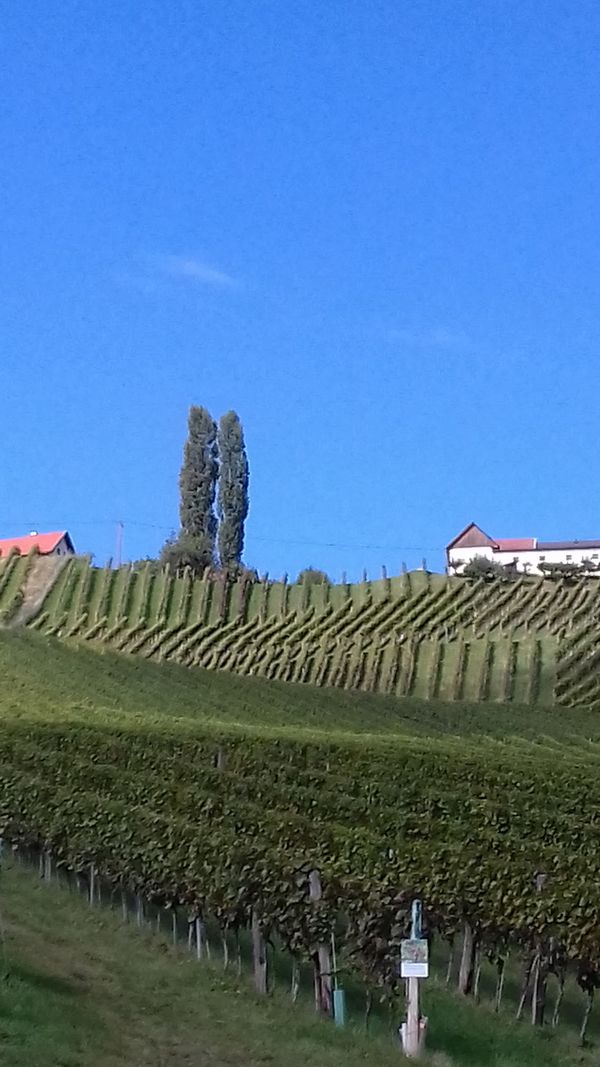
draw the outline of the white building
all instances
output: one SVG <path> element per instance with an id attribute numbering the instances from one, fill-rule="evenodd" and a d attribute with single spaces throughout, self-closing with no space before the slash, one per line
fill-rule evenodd
<path id="1" fill-rule="evenodd" d="M 446 552 L 448 568 L 451 573 L 460 574 L 464 566 L 477 556 L 492 560 L 503 565 L 514 564 L 519 571 L 532 574 L 541 574 L 540 564 L 562 564 L 566 563 L 579 564 L 589 561 L 597 567 L 600 563 L 600 540 L 583 540 L 548 542 L 532 538 L 510 539 L 495 539 L 489 536 L 474 523 L 470 523 L 447 545 Z"/>

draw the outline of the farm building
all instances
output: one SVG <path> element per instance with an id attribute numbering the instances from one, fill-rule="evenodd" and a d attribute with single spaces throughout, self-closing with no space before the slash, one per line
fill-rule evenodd
<path id="1" fill-rule="evenodd" d="M 519 571 L 532 574 L 541 574 L 540 564 L 562 564 L 566 563 L 579 564 L 589 561 L 596 567 L 600 562 L 600 540 L 540 541 L 536 538 L 504 539 L 492 538 L 472 521 L 447 545 L 446 554 L 448 567 L 452 572 L 460 574 L 464 566 L 476 557 L 484 557 L 504 565 L 514 564 Z"/>
<path id="2" fill-rule="evenodd" d="M 50 556 L 75 555 L 74 545 L 67 530 L 53 532 L 40 534 L 36 531 L 32 531 L 28 535 L 20 537 L 0 540 L 0 558 L 6 557 L 13 551 L 26 556 L 34 546 L 42 556 Z"/>

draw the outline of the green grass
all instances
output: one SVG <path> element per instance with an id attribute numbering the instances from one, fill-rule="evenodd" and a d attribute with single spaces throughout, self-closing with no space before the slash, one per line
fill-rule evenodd
<path id="1" fill-rule="evenodd" d="M 258 998 L 253 992 L 246 972 L 241 979 L 223 972 L 219 961 L 196 963 L 183 948 L 173 948 L 164 936 L 126 924 L 107 907 L 90 909 L 83 899 L 62 886 L 40 882 L 34 874 L 9 862 L 2 868 L 3 973 L 0 982 L 0 1056 L 3 1067 L 238 1067 L 353 1067 L 374 1063 L 387 1067 L 401 1060 L 389 1020 L 375 1017 L 370 1035 L 365 1035 L 361 1016 L 354 1012 L 345 1031 L 315 1017 L 307 992 L 292 1007 L 282 973 L 270 998 Z M 454 997 L 433 981 L 425 983 L 424 1008 L 430 1019 L 427 1063 L 437 1067 L 535 1067 L 542 1062 L 548 1067 L 593 1062 L 589 1054 L 578 1051 L 572 1039 L 535 1031 Z"/>
<path id="2" fill-rule="evenodd" d="M 283 960 L 275 995 L 266 1002 L 255 999 L 246 977 L 240 982 L 214 966 L 200 966 L 153 935 L 125 926 L 108 911 L 92 910 L 64 889 L 39 883 L 30 873 L 10 866 L 0 876 L 0 912 L 5 929 L 5 978 L 0 987 L 0 1062 L 11 1067 L 107 1067 L 118 1064 L 236 1067 L 270 1064 L 284 1067 L 399 1062 L 388 1018 L 376 1013 L 368 1042 L 361 1030 L 362 989 L 351 983 L 352 1027 L 347 1034 L 315 1019 L 306 997 L 294 1010 L 289 1002 Z M 273 682 L 147 662 L 24 632 L 0 633 L 0 716 L 66 722 L 71 718 L 101 721 L 109 711 L 124 724 L 138 719 L 239 724 L 266 733 L 274 729 L 296 736 L 323 731 L 327 736 L 362 735 L 361 744 L 375 743 L 375 738 L 442 735 L 507 737 L 520 735 L 526 748 L 530 739 L 554 738 L 558 759 L 563 743 L 600 738 L 600 716 L 582 709 L 532 709 L 526 707 L 418 701 Z M 514 1023 L 514 989 L 506 996 L 506 1010 L 497 1018 L 488 1007 L 459 1000 L 433 979 L 426 984 L 424 1009 L 430 1018 L 429 1045 L 435 1067 L 526 1067 L 543 1063 L 549 1067 L 591 1062 L 590 1053 L 576 1049 L 576 1027 L 582 1013 L 582 995 L 571 985 L 565 1005 L 565 1025 L 558 1034 Z M 589 1032 L 596 1042 L 598 1031 L 594 1020 Z"/>
<path id="3" fill-rule="evenodd" d="M 247 980 L 223 974 L 219 967 L 200 964 L 159 936 L 125 925 L 106 909 L 90 910 L 82 899 L 64 889 L 38 882 L 34 874 L 9 866 L 3 869 L 1 883 L 2 914 L 5 930 L 4 975 L 0 988 L 0 1056 L 3 1067 L 100 1067 L 151 1065 L 219 1067 L 255 1067 L 266 1064 L 304 1067 L 308 1064 L 353 1067 L 367 1063 L 374 1052 L 382 1066 L 397 1062 L 392 1042 L 380 1036 L 371 1040 L 354 1031 L 342 1033 L 314 1016 L 304 1003 L 294 1008 L 282 992 L 259 1003 Z"/>
<path id="4" fill-rule="evenodd" d="M 192 670 L 170 663 L 158 664 L 80 645 L 72 645 L 28 631 L 0 632 L 0 714 L 39 714 L 63 718 L 74 712 L 80 717 L 107 710 L 146 715 L 172 716 L 259 727 L 306 729 L 319 732 L 394 735 L 475 735 L 539 737 L 545 735 L 563 740 L 573 737 L 600 738 L 600 715 L 582 708 L 535 708 L 513 705 L 430 702 L 285 683 L 197 669 Z"/>

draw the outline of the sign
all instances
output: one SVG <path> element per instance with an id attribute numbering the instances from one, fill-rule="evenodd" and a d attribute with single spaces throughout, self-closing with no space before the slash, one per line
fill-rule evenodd
<path id="1" fill-rule="evenodd" d="M 428 943 L 426 939 L 406 939 L 401 942 L 401 962 L 400 973 L 402 978 L 427 978 L 429 973 L 428 958 Z"/>

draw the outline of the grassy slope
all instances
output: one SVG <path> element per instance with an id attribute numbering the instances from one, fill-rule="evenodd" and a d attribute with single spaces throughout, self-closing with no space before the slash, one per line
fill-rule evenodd
<path id="1" fill-rule="evenodd" d="M 381 1065 L 396 1063 L 398 1055 L 382 1037 L 370 1043 L 360 1035 L 340 1032 L 316 1019 L 303 1005 L 294 1010 L 283 994 L 259 1004 L 245 981 L 222 975 L 217 967 L 200 966 L 155 935 L 125 926 L 105 909 L 91 913 L 82 900 L 57 887 L 40 884 L 32 873 L 9 867 L 2 872 L 2 910 L 5 927 L 5 978 L 0 987 L 0 1057 L 4 1067 L 100 1067 L 151 1065 L 219 1067 L 257 1067 L 268 1063 L 302 1067 L 309 1065 L 359 1067 L 376 1050 Z"/>
<path id="2" fill-rule="evenodd" d="M 527 707 L 421 701 L 266 681 L 220 672 L 192 671 L 174 664 L 156 664 L 87 647 L 70 645 L 28 631 L 0 632 L 0 712 L 7 714 L 50 714 L 57 717 L 93 715 L 94 710 L 173 716 L 263 727 L 274 727 L 388 735 L 487 734 L 497 737 L 518 734 L 533 739 L 545 735 L 566 740 L 569 735 L 600 739 L 600 715 L 585 709 L 534 709 Z"/>
<path id="3" fill-rule="evenodd" d="M 13 964 L 11 978 L 0 991 L 0 1032 L 3 1064 L 81 1065 L 202 1063 L 206 1067 L 242 1064 L 352 1064 L 365 1062 L 361 1042 L 352 1040 L 351 1047 L 330 1028 L 316 1027 L 311 1014 L 291 1015 L 286 998 L 253 1010 L 254 1000 L 246 987 L 237 993 L 235 982 L 207 974 L 166 952 L 149 956 L 149 947 L 111 918 L 91 914 L 80 902 L 51 887 L 38 886 L 19 870 L 2 876 L 2 910 L 10 926 L 9 957 Z M 222 673 L 195 671 L 71 646 L 32 633 L 0 634 L 0 715 L 93 719 L 95 712 L 113 711 L 117 718 L 145 716 L 246 723 L 255 728 L 288 728 L 294 735 L 306 729 L 376 735 L 436 734 L 549 735 L 565 742 L 568 737 L 600 737 L 600 719 L 595 713 L 481 705 L 428 703 L 269 682 Z M 438 1064 L 509 1066 L 545 1063 L 556 1065 L 577 1062 L 572 1033 L 551 1039 L 514 1026 L 508 1016 L 499 1022 L 485 1009 L 463 1004 L 429 981 L 425 1009 L 431 1018 L 430 1048 L 446 1051 Z M 387 1032 L 369 1048 L 369 1057 L 388 1064 L 391 1037 Z M 573 998 L 573 1023 L 581 1019 L 581 993 Z M 282 1033 L 299 1049 L 298 1061 L 284 1047 Z M 122 997 L 125 990 L 136 990 L 135 996 Z"/>
<path id="4" fill-rule="evenodd" d="M 386 1026 L 378 1021 L 367 1039 L 356 1015 L 345 1032 L 315 1018 L 307 998 L 292 1008 L 283 981 L 269 1000 L 257 1000 L 247 980 L 223 974 L 218 963 L 199 965 L 158 935 L 126 925 L 107 909 L 90 910 L 81 898 L 56 885 L 41 884 L 33 874 L 8 863 L 2 871 L 1 888 L 4 935 L 4 976 L 0 986 L 0 1057 L 4 1067 L 218 1067 L 351 1067 L 376 1062 L 383 1067 L 399 1062 L 399 1052 Z M 439 1067 L 534 1067 L 543 1061 L 549 1067 L 593 1061 L 576 1050 L 573 1041 L 538 1033 L 451 996 L 432 981 L 426 984 L 425 1009 L 430 1018 L 429 1064 Z"/>

